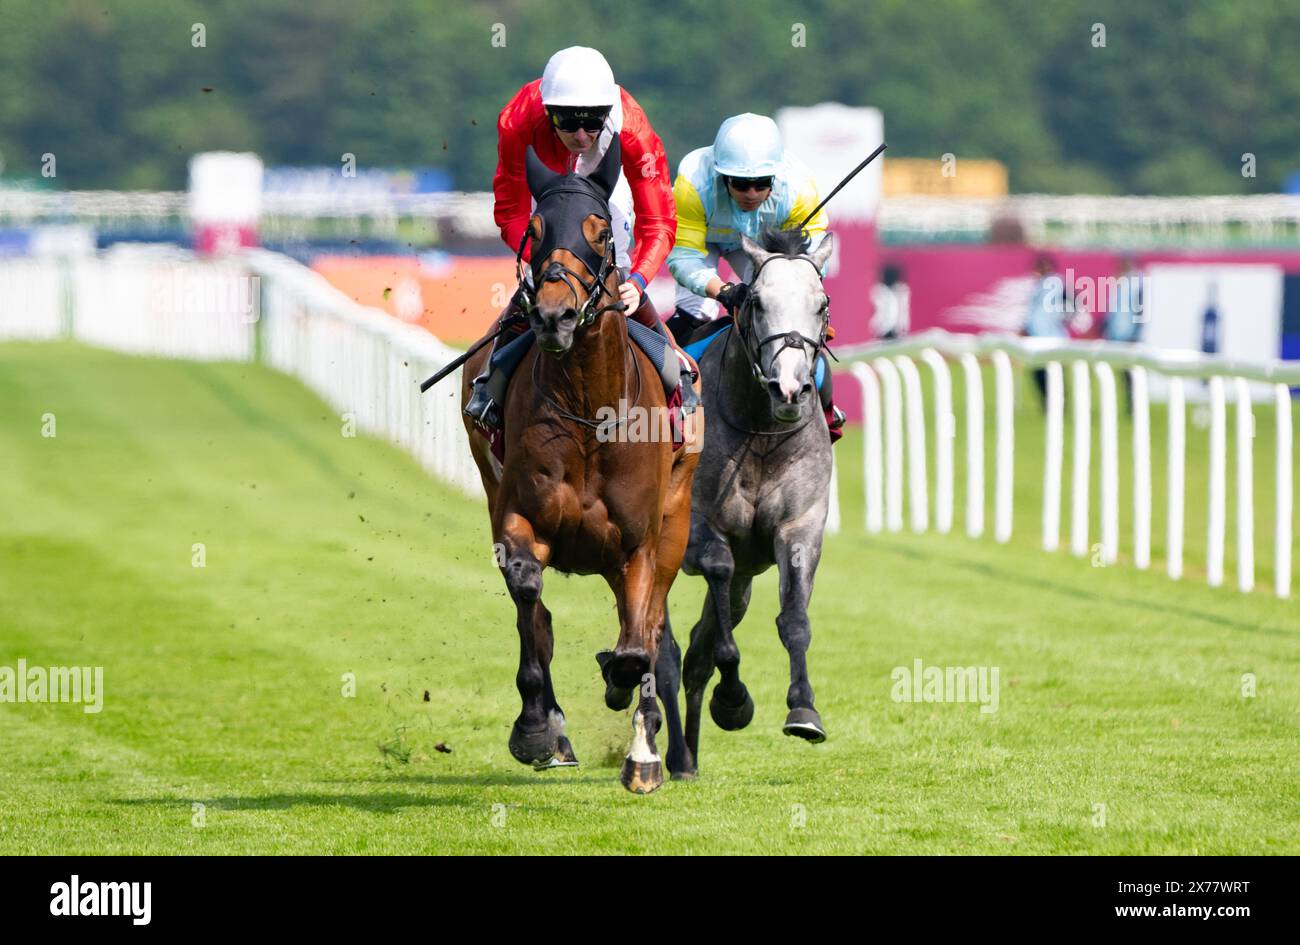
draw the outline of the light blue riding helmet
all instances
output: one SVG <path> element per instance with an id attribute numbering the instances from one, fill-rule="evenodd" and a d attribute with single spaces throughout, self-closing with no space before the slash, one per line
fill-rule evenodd
<path id="1" fill-rule="evenodd" d="M 765 177 L 775 175 L 784 153 L 782 138 L 776 123 L 770 117 L 749 113 L 745 113 L 727 118 L 719 128 L 713 146 L 714 169 L 720 174 L 743 178 Z"/>

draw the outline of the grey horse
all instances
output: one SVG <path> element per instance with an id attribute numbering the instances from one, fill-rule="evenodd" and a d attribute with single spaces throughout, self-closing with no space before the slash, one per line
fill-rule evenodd
<path id="1" fill-rule="evenodd" d="M 685 659 L 686 717 L 684 734 L 676 696 L 683 677 L 681 654 L 667 619 L 655 671 L 669 729 L 667 764 L 673 778 L 690 779 L 697 773 L 701 708 L 704 690 L 717 667 L 721 676 L 709 703 L 711 717 L 724 731 L 744 728 L 753 718 L 754 704 L 739 674 L 740 654 L 732 633 L 747 611 L 753 578 L 776 564 L 780 575 L 779 635 L 789 654 L 791 674 L 784 733 L 820 743 L 826 736 L 808 678 L 806 656 L 812 634 L 808 610 L 828 510 L 832 457 L 826 422 L 814 390 L 814 364 L 828 324 L 828 302 L 820 274 L 833 249 L 833 237 L 829 232 L 814 253 L 805 253 L 806 237 L 799 231 L 767 231 L 761 246 L 742 236 L 742 247 L 754 266 L 750 297 L 737 314 L 734 326 L 709 345 L 699 361 L 707 426 L 692 493 L 691 530 L 682 570 L 705 578 L 709 590 L 699 622 L 693 627 Z"/>

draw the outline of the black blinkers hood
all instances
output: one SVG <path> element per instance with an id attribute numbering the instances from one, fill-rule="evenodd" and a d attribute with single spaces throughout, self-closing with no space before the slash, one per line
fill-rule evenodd
<path id="1" fill-rule="evenodd" d="M 528 185 L 537 205 L 534 212 L 542 218 L 542 239 L 532 241 L 531 264 L 535 280 L 541 277 L 540 265 L 557 249 L 565 249 L 580 259 L 594 277 L 600 272 L 604 257 L 590 246 L 582 230 L 582 223 L 588 215 L 594 214 L 612 223 L 612 217 L 608 202 L 621 171 L 621 150 L 618 137 L 614 137 L 600 163 L 588 178 L 575 173 L 557 174 L 544 165 L 531 145 L 526 150 L 526 173 Z"/>

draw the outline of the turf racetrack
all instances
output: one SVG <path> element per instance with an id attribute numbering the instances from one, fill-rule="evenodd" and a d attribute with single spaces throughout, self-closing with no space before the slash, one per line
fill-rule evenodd
<path id="1" fill-rule="evenodd" d="M 845 534 L 828 539 L 812 605 L 811 679 L 831 738 L 817 747 L 781 735 L 788 664 L 775 630 L 775 572 L 760 578 L 738 640 L 757 713 L 748 730 L 725 734 L 704 719 L 700 779 L 637 798 L 617 785 L 617 767 L 630 741 L 629 715 L 607 711 L 593 654 L 616 639 L 612 599 L 600 579 L 544 578 L 558 638 L 553 672 L 581 768 L 537 774 L 510 759 L 505 742 L 518 708 L 514 612 L 492 560 L 484 507 L 436 484 L 400 450 L 369 438 L 340 436 L 341 421 L 295 381 L 262 368 L 130 358 L 69 344 L 0 344 L 0 666 L 104 666 L 104 706 L 97 715 L 71 704 L 0 704 L 0 853 L 985 853 L 1300 853 L 1300 605 L 1271 597 L 1272 413 L 1260 409 L 1256 461 L 1258 591 L 1203 586 L 1205 434 L 1188 420 L 1188 576 L 1177 584 L 1163 576 L 1163 413 L 1156 413 L 1154 568 L 1143 574 L 1129 566 L 1131 488 L 1122 474 L 1122 562 L 1113 568 L 1038 550 L 1042 424 L 1028 382 L 1017 418 L 1016 534 L 1010 545 L 935 534 L 864 535 L 859 501 L 845 503 Z M 925 665 L 999 667 L 999 711 L 982 715 L 977 705 L 893 702 L 891 669 Z M 676 629 L 684 638 L 700 609 L 703 581 L 680 578 L 671 600 Z M 838 448 L 845 491 L 860 495 L 860 437 L 851 434 Z M 1234 583 L 1234 488 L 1230 473 L 1227 582 Z M 40 435 L 44 413 L 56 415 L 56 437 Z M 1244 673 L 1256 674 L 1257 696 L 1242 697 Z M 355 673 L 355 697 L 341 695 L 343 673 Z M 206 546 L 206 567 L 192 567 L 194 543 Z"/>

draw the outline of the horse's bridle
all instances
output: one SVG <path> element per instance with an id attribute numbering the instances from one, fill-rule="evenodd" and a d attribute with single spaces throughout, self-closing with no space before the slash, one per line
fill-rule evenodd
<path id="1" fill-rule="evenodd" d="M 831 354 L 827 345 L 827 337 L 829 321 L 829 295 L 827 299 L 818 339 L 812 340 L 796 330 L 773 333 L 753 343 L 752 338 L 752 310 L 755 304 L 755 296 L 752 290 L 737 315 L 735 322 L 755 379 L 762 384 L 768 383 L 760 363 L 764 345 L 782 339 L 782 345 L 774 351 L 773 360 L 788 348 L 811 349 L 811 360 L 815 363 L 818 352 L 823 349 Z M 793 255 L 773 254 L 759 264 L 750 281 L 750 286 L 755 286 L 764 267 L 774 258 L 803 260 L 814 266 L 821 281 L 821 272 L 815 260 L 804 254 Z"/>
<path id="2" fill-rule="evenodd" d="M 751 344 L 752 330 L 751 314 L 755 304 L 752 291 L 734 318 L 736 332 L 728 332 L 721 357 L 724 364 L 732 334 L 739 334 L 754 378 L 760 386 L 768 383 L 759 362 L 763 346 L 778 339 L 784 339 L 782 346 L 775 351 L 774 358 L 787 348 L 796 347 L 802 350 L 811 347 L 814 366 L 817 352 L 824 349 L 833 358 L 833 354 L 827 345 L 827 329 L 829 322 L 829 296 L 818 339 L 815 341 L 796 331 L 774 333 L 758 341 L 756 346 Z M 816 413 L 812 410 L 803 421 L 790 428 L 771 431 L 755 430 L 742 425 L 728 415 L 720 387 L 722 371 L 718 370 L 715 382 L 716 398 L 722 421 L 735 430 L 752 436 L 775 437 L 788 437 L 804 428 Z M 812 258 L 806 255 L 773 254 L 758 265 L 749 284 L 755 285 L 763 268 L 773 258 L 802 259 L 813 265 L 821 280 L 820 269 Z"/>

